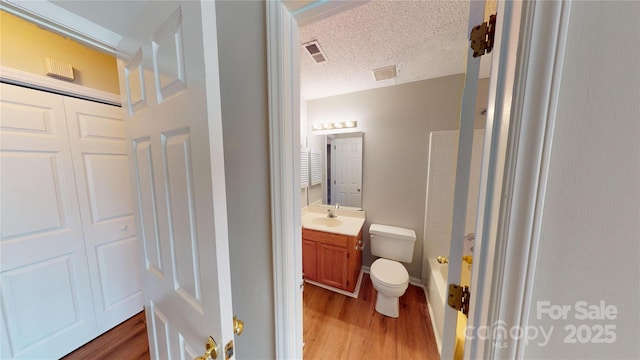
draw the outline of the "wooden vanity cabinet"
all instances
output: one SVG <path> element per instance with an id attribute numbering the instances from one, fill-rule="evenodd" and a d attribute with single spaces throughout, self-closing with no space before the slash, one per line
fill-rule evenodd
<path id="1" fill-rule="evenodd" d="M 317 241 L 308 240 L 304 239 L 304 229 L 303 231 L 302 249 L 303 255 L 303 272 L 304 278 L 313 281 L 317 281 Z"/>
<path id="2" fill-rule="evenodd" d="M 303 256 L 303 271 L 305 279 L 313 281 L 339 289 L 351 292 L 353 292 L 358 279 L 362 263 L 362 231 L 356 236 L 350 236 L 313 230 L 302 228 Z"/>

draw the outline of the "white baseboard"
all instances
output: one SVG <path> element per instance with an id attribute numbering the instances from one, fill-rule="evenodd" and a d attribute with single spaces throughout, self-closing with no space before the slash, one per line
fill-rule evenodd
<path id="1" fill-rule="evenodd" d="M 305 282 L 337 293 L 350 297 L 354 298 L 358 298 L 363 276 L 363 269 L 361 269 L 356 285 L 353 292 L 352 293 L 323 284 L 314 281 L 308 280 L 305 279 Z"/>

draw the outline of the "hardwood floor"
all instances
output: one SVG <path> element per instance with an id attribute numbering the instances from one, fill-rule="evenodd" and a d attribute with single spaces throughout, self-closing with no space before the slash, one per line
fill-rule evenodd
<path id="1" fill-rule="evenodd" d="M 375 311 L 376 292 L 372 285 L 368 274 L 364 274 L 363 280 L 358 299 L 352 298 L 306 283 L 303 294 L 304 302 L 304 358 L 313 360 L 334 359 L 439 359 L 439 357 L 423 290 L 418 287 L 410 285 L 405 294 L 400 299 L 400 316 L 396 319 L 383 316 Z"/>
<path id="2" fill-rule="evenodd" d="M 415 286 L 409 286 L 406 293 L 400 299 L 400 317 L 396 319 L 383 316 L 375 311 L 376 292 L 372 285 L 368 274 L 364 274 L 358 300 L 309 284 L 305 284 L 304 295 L 304 358 L 312 360 L 339 359 L 359 360 L 364 359 L 439 359 L 438 353 L 423 290 Z M 65 360 L 94 359 L 119 360 L 150 359 L 146 331 L 145 316 L 143 311 L 63 358 Z"/>
<path id="3" fill-rule="evenodd" d="M 127 360 L 142 359 L 146 360 L 150 359 L 145 320 L 145 313 L 142 311 L 124 322 L 66 356 L 61 359 L 66 360 L 97 359 L 109 360 Z"/>

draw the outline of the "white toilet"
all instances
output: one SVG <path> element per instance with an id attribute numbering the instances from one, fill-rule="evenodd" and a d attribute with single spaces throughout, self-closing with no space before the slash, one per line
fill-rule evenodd
<path id="1" fill-rule="evenodd" d="M 416 235 L 414 230 L 392 226 L 376 224 L 371 224 L 369 230 L 372 255 L 380 257 L 371 264 L 370 275 L 373 286 L 377 292 L 375 310 L 384 315 L 395 318 L 399 317 L 399 297 L 405 293 L 409 282 L 409 275 L 405 267 L 400 262 L 411 263 L 413 255 L 413 251 L 416 239 Z"/>

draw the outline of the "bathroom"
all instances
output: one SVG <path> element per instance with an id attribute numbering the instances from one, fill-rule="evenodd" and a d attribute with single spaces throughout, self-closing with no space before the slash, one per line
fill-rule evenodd
<path id="1" fill-rule="evenodd" d="M 428 177 L 430 158 L 430 136 L 453 139 L 443 154 L 451 169 L 455 169 L 455 159 L 462 89 L 464 85 L 464 74 L 456 73 L 408 82 L 398 78 L 381 81 L 368 90 L 350 91 L 342 84 L 333 88 L 346 92 L 336 95 L 324 89 L 318 89 L 306 83 L 310 78 L 316 83 L 332 60 L 331 36 L 323 37 L 323 29 L 330 29 L 342 21 L 339 15 L 300 28 L 300 43 L 317 39 L 330 61 L 326 64 L 315 64 L 307 52 L 301 50 L 301 142 L 306 150 L 321 148 L 327 134 L 357 132 L 362 138 L 361 210 L 366 214 L 361 236 L 365 247 L 362 253 L 362 266 L 366 273 L 376 257 L 370 253 L 370 239 L 368 230 L 371 224 L 383 224 L 414 230 L 416 235 L 412 261 L 404 264 L 408 272 L 411 284 L 428 288 L 431 283 L 428 259 L 447 254 L 452 210 L 454 171 L 448 174 L 448 181 L 442 175 L 434 182 L 432 177 Z M 324 185 L 311 182 L 301 190 L 302 208 L 323 203 Z M 487 101 L 488 78 L 486 73 L 479 83 L 475 125 L 476 130 L 484 128 L 483 104 Z M 315 130 L 319 124 L 348 121 L 355 122 L 356 127 L 351 129 Z M 479 169 L 480 142 L 474 141 L 475 171 Z M 407 59 L 399 59 L 398 75 L 407 70 L 401 66 Z M 362 72 L 373 79 L 372 68 L 365 68 Z M 481 139 L 481 129 L 476 131 L 475 139 Z M 447 193 L 433 199 L 435 193 Z M 364 5 L 351 11 L 357 11 L 368 6 Z M 435 222 L 436 227 L 424 227 Z M 397 11 L 389 7 L 387 13 Z M 440 213 L 432 211 L 440 206 Z M 305 99 L 305 92 L 312 94 Z M 450 224 L 446 230 L 446 219 Z"/>

